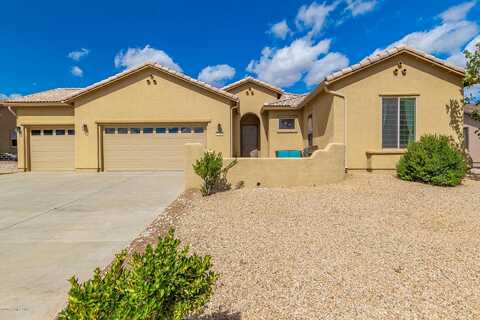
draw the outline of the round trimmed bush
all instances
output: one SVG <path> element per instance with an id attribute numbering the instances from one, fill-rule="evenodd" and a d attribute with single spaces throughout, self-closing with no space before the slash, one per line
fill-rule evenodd
<path id="1" fill-rule="evenodd" d="M 455 186 L 460 184 L 467 171 L 467 166 L 464 158 L 459 151 L 455 149 L 450 142 L 449 137 L 441 135 L 426 135 L 421 137 L 420 141 L 411 143 L 407 146 L 407 151 L 397 164 L 397 173 L 399 178 L 403 180 L 421 182 L 439 186 Z"/>

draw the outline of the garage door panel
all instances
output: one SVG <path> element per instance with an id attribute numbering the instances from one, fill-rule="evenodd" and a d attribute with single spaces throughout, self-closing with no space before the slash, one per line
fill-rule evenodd
<path id="1" fill-rule="evenodd" d="M 56 135 L 55 130 L 51 128 L 42 129 L 32 131 L 39 135 L 30 135 L 30 158 L 31 170 L 36 171 L 59 171 L 74 170 L 74 135 Z M 42 134 L 46 131 L 53 131 L 54 134 L 50 135 L 46 135 Z M 67 129 L 74 129 L 72 128 L 64 128 Z"/>
<path id="2" fill-rule="evenodd" d="M 129 144 L 115 144 L 110 141 L 105 141 L 105 151 L 122 151 L 127 152 L 132 151 L 132 144 L 136 152 L 147 152 L 156 153 L 162 151 L 169 152 L 173 152 L 178 150 L 180 144 L 182 145 L 188 143 L 198 142 L 198 140 L 188 139 L 190 140 L 185 140 L 178 142 L 170 144 L 164 144 L 160 141 L 157 145 L 147 144 L 138 144 L 133 141 Z"/>
<path id="3" fill-rule="evenodd" d="M 144 133 L 137 130 L 133 134 L 129 128 L 128 133 L 118 133 L 119 129 L 111 128 L 110 133 L 104 133 L 103 143 L 104 165 L 105 170 L 183 170 L 184 166 L 184 143 L 200 143 L 205 144 L 205 129 L 198 133 L 184 133 L 180 132 L 170 133 Z M 146 127 L 151 129 L 151 126 Z M 162 126 L 164 128 L 169 128 Z"/>

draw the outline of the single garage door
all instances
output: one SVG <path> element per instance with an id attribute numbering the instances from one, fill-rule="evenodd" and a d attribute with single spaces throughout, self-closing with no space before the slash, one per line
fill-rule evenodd
<path id="1" fill-rule="evenodd" d="M 64 128 L 52 128 L 32 129 L 30 135 L 30 163 L 32 171 L 51 171 L 74 170 L 74 138 L 75 132 L 73 127 L 66 127 Z"/>
<path id="2" fill-rule="evenodd" d="M 184 143 L 198 143 L 205 144 L 205 127 L 186 125 L 182 126 L 146 125 L 144 126 L 111 126 L 103 128 L 103 146 L 104 170 L 184 170 Z"/>

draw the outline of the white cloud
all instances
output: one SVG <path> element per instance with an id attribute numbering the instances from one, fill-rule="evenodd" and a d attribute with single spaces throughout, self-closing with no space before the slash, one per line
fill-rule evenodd
<path id="1" fill-rule="evenodd" d="M 114 63 L 117 68 L 122 67 L 127 68 L 131 68 L 148 62 L 157 63 L 161 65 L 175 70 L 181 72 L 182 70 L 180 66 L 176 63 L 173 60 L 170 56 L 162 50 L 158 50 L 147 45 L 143 48 L 128 48 L 126 51 L 122 50 L 115 55 Z"/>
<path id="2" fill-rule="evenodd" d="M 229 80 L 233 78 L 236 72 L 234 68 L 225 64 L 221 64 L 223 65 L 208 66 L 203 69 L 198 75 L 198 79 L 205 82 L 218 87 L 222 86 L 226 80 Z"/>
<path id="3" fill-rule="evenodd" d="M 454 22 L 458 21 L 465 20 L 466 17 L 468 13 L 476 4 L 476 0 L 472 1 L 470 1 L 454 6 L 451 7 L 445 11 L 440 14 L 439 17 L 445 22 Z"/>
<path id="4" fill-rule="evenodd" d="M 90 53 L 90 50 L 83 48 L 82 48 L 79 50 L 70 52 L 69 54 L 68 52 L 68 58 L 69 58 L 75 61 L 79 61 L 82 58 L 86 56 Z"/>
<path id="5" fill-rule="evenodd" d="M 262 51 L 261 56 L 259 60 L 252 60 L 247 67 L 247 71 L 255 74 L 259 79 L 281 87 L 287 87 L 292 85 L 299 81 L 302 77 L 315 63 L 320 55 L 328 53 L 330 46 L 331 40 L 327 39 L 314 43 L 310 37 L 305 37 L 295 40 L 289 45 L 279 49 L 266 47 Z"/>
<path id="6" fill-rule="evenodd" d="M 398 41 L 391 45 L 404 44 L 410 45 L 426 52 L 433 53 L 454 54 L 460 51 L 463 46 L 478 33 L 478 27 L 476 23 L 468 21 L 461 21 L 457 22 L 448 22 L 427 31 L 414 32 L 407 35 Z"/>
<path id="7" fill-rule="evenodd" d="M 73 66 L 71 69 L 71 74 L 77 77 L 82 77 L 83 75 L 83 70 L 78 66 Z"/>
<path id="8" fill-rule="evenodd" d="M 463 20 L 475 3 L 476 2 L 469 2 L 458 6 L 451 7 L 439 15 L 442 19 L 441 23 L 429 30 L 415 32 L 408 34 L 398 41 L 394 42 L 388 47 L 392 47 L 396 45 L 403 44 L 409 45 L 428 53 L 432 53 L 443 54 L 451 56 L 450 61 L 458 63 L 462 61 L 459 55 L 463 50 L 468 42 L 473 38 L 479 34 L 479 27 L 477 23 L 472 21 Z M 377 49 L 375 53 L 381 50 Z"/>
<path id="9" fill-rule="evenodd" d="M 331 12 L 335 10 L 338 5 L 339 1 L 337 1 L 329 5 L 325 2 L 321 4 L 317 4 L 316 2 L 311 3 L 309 6 L 303 5 L 299 10 L 297 14 L 296 21 L 297 27 L 301 28 L 304 26 L 311 29 L 309 33 L 311 35 L 315 35 L 320 33 L 326 23 L 328 16 Z"/>
<path id="10" fill-rule="evenodd" d="M 273 34 L 274 36 L 283 40 L 290 34 L 292 33 L 292 32 L 287 23 L 286 20 L 281 21 L 273 25 L 272 26 L 269 31 L 269 33 Z"/>
<path id="11" fill-rule="evenodd" d="M 325 77 L 334 72 L 344 68 L 349 65 L 349 59 L 344 55 L 340 53 L 335 52 L 333 53 L 329 53 L 324 57 L 318 60 L 312 65 L 305 78 L 305 83 L 309 86 L 316 85 L 322 82 L 325 78 Z"/>
<path id="12" fill-rule="evenodd" d="M 370 1 L 362 0 L 346 0 L 347 4 L 347 6 L 346 10 L 347 10 L 355 17 L 369 12 L 374 10 L 379 2 L 376 0 L 368 0 Z"/>
<path id="13" fill-rule="evenodd" d="M 465 67 L 466 65 L 466 61 L 464 53 L 464 51 L 468 51 L 473 52 L 476 50 L 476 44 L 480 42 L 480 35 L 478 35 L 478 36 L 468 43 L 463 50 L 452 55 L 446 60 L 451 63 L 461 67 Z"/>
<path id="14" fill-rule="evenodd" d="M 466 60 L 464 54 L 460 52 L 459 52 L 455 54 L 454 54 L 447 58 L 447 62 L 448 62 L 454 65 L 464 68 L 466 65 Z"/>

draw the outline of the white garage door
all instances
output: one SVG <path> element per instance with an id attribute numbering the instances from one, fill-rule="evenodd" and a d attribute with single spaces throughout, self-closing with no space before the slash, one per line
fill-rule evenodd
<path id="1" fill-rule="evenodd" d="M 73 127 L 66 127 L 64 128 L 52 128 L 32 129 L 30 132 L 30 163 L 32 171 L 55 171 L 74 170 L 74 138 L 75 132 Z"/>
<path id="2" fill-rule="evenodd" d="M 184 170 L 184 143 L 198 143 L 205 144 L 205 128 L 197 126 L 163 126 L 146 125 L 144 126 L 111 126 L 103 128 L 103 146 L 104 170 Z"/>

